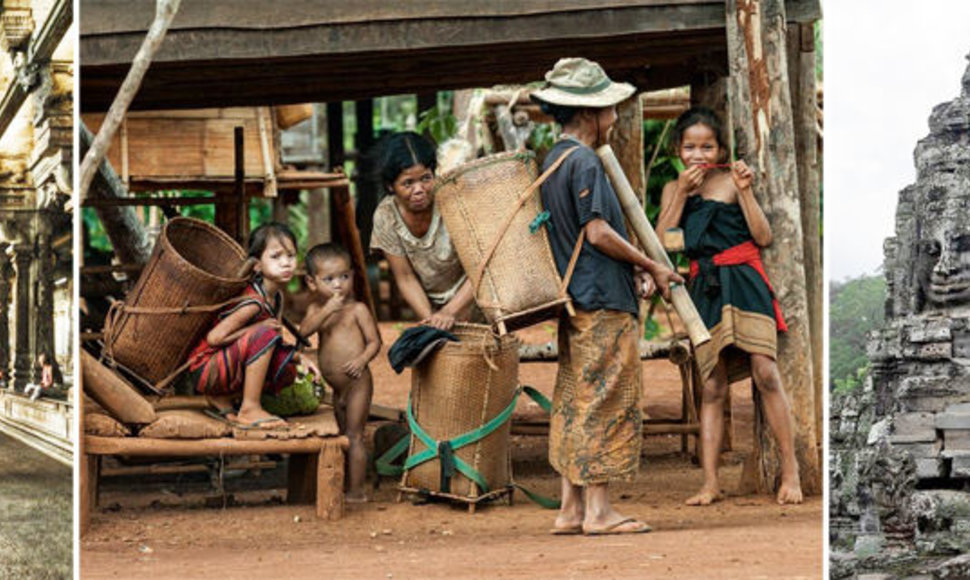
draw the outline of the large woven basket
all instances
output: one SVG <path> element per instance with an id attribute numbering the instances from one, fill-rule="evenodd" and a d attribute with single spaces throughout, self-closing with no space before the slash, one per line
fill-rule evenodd
<path id="1" fill-rule="evenodd" d="M 487 325 L 457 324 L 453 331 L 461 342 L 448 342 L 427 360 L 412 370 L 411 402 L 416 421 L 425 432 L 437 441 L 448 440 L 478 428 L 497 416 L 513 402 L 517 388 L 518 360 L 518 341 L 512 335 L 496 336 Z M 437 458 L 418 465 L 404 473 L 402 487 L 405 491 L 425 493 L 462 501 L 475 502 L 509 492 L 512 479 L 509 448 L 510 420 L 482 439 L 455 451 L 455 455 L 481 474 L 488 485 L 488 491 L 481 490 L 475 482 L 456 471 L 448 490 L 441 490 L 441 465 Z M 412 434 L 409 456 L 423 451 L 427 448 Z"/>
<path id="2" fill-rule="evenodd" d="M 561 307 L 569 302 L 550 248 L 545 227 L 529 227 L 543 210 L 538 186 L 520 206 L 520 198 L 537 179 L 537 164 L 533 152 L 515 153 L 511 152 L 484 157 L 459 167 L 441 176 L 434 189 L 435 200 L 460 260 L 476 291 L 475 300 L 489 321 L 497 325 L 502 333 L 556 317 Z M 480 266 L 494 243 L 493 253 L 479 276 Z"/>
<path id="3" fill-rule="evenodd" d="M 236 277 L 247 256 L 242 247 L 224 232 L 211 224 L 190 218 L 177 218 L 168 222 L 157 240 L 151 257 L 123 305 L 115 309 L 106 326 L 106 355 L 148 381 L 154 384 L 169 376 L 186 358 L 190 351 L 211 325 L 215 312 L 211 307 L 240 294 L 248 284 L 248 279 Z M 172 312 L 188 308 L 193 311 Z"/>

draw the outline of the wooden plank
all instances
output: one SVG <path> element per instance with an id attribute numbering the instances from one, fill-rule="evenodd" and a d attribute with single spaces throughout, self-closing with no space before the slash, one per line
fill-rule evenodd
<path id="1" fill-rule="evenodd" d="M 110 146 L 107 158 L 113 167 L 127 166 L 127 181 L 133 182 L 148 180 L 179 180 L 211 178 L 233 179 L 234 175 L 233 140 L 234 127 L 242 125 L 245 130 L 245 150 L 255 152 L 264 150 L 261 139 L 257 108 L 234 108 L 229 110 L 209 109 L 186 115 L 179 111 L 169 112 L 158 112 L 152 115 L 129 114 L 125 121 L 124 135 L 117 135 Z M 263 181 L 267 173 L 265 164 L 277 156 L 271 139 L 266 142 L 266 154 L 250 155 L 245 167 L 247 179 Z M 83 120 L 92 131 L 97 131 L 103 121 L 102 114 L 83 115 Z M 122 140 L 122 136 L 127 143 L 127 162 Z"/>
<path id="2" fill-rule="evenodd" d="M 118 438 L 85 435 L 83 439 L 84 443 L 84 452 L 93 455 L 134 455 L 150 457 L 170 456 L 183 457 L 226 454 L 231 455 L 286 453 L 317 453 L 326 445 L 331 444 L 340 447 L 347 447 L 347 437 L 340 436 L 323 438 L 315 437 L 284 439 L 240 439 L 228 438 L 193 440 L 153 439 L 132 437 Z"/>
<path id="3" fill-rule="evenodd" d="M 654 7 L 669 5 L 717 4 L 717 0 L 533 0 L 529 2 L 503 1 L 483 3 L 476 0 L 450 0 L 446 2 L 422 3 L 390 3 L 385 0 L 363 0 L 352 2 L 340 0 L 287 0 L 270 3 L 262 2 L 213 2 L 191 3 L 181 8 L 179 20 L 172 25 L 171 30 L 226 27 L 231 21 L 233 27 L 259 29 L 303 27 L 319 24 L 350 24 L 382 20 L 436 20 L 456 18 L 505 18 L 587 10 L 597 10 L 635 6 Z M 145 31 L 145 23 L 151 20 L 151 2 L 124 0 L 86 0 L 81 29 L 82 35 L 98 35 Z"/>

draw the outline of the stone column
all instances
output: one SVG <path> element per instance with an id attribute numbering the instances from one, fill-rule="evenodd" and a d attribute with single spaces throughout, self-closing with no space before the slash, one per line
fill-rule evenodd
<path id="1" fill-rule="evenodd" d="M 31 246 L 19 245 L 14 248 L 14 261 L 16 268 L 16 316 L 15 355 L 13 379 L 15 389 L 22 390 L 31 380 L 33 363 L 30 345 L 30 321 L 32 317 L 30 307 L 30 294 L 31 284 L 30 267 L 34 257 Z"/>
<path id="2" fill-rule="evenodd" d="M 3 372 L 4 380 L 10 384 L 10 348 L 9 315 L 11 280 L 13 276 L 13 269 L 10 263 L 10 259 L 6 253 L 6 245 L 2 244 L 0 248 L 0 368 Z"/>
<path id="3" fill-rule="evenodd" d="M 54 286 L 54 262 L 56 258 L 52 250 L 50 229 L 47 216 L 40 213 L 37 220 L 44 223 L 39 225 L 37 240 L 37 267 L 36 308 L 34 312 L 35 317 L 32 325 L 35 331 L 34 342 L 36 354 L 45 353 L 48 361 L 53 365 L 55 381 L 62 382 L 55 354 L 54 335 L 54 300 L 53 296 Z"/>

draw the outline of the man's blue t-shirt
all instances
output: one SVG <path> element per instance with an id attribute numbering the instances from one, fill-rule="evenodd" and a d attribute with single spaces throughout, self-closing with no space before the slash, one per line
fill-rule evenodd
<path id="1" fill-rule="evenodd" d="M 602 218 L 621 236 L 629 241 L 622 209 L 601 162 L 592 149 L 572 139 L 562 139 L 551 149 L 543 164 L 543 171 L 550 166 L 569 148 L 579 146 L 541 186 L 542 204 L 550 213 L 548 237 L 559 273 L 564 276 L 581 229 L 594 218 Z M 604 309 L 624 311 L 637 316 L 638 308 L 632 264 L 615 260 L 598 250 L 585 239 L 569 285 L 568 291 L 576 307 L 588 311 Z M 587 195 L 579 195 L 588 189 Z"/>

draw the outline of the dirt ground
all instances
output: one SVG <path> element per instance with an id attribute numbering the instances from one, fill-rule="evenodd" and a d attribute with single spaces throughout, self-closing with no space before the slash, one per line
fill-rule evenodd
<path id="1" fill-rule="evenodd" d="M 370 504 L 349 506 L 339 522 L 316 521 L 312 506 L 285 506 L 280 470 L 246 473 L 224 483 L 227 495 L 216 495 L 206 478 L 131 479 L 109 477 L 102 486 L 101 507 L 82 541 L 81 570 L 82 578 L 261 578 L 530 579 L 697 578 L 745 579 L 820 578 L 822 571 L 822 500 L 815 496 L 799 506 L 779 506 L 768 496 L 738 496 L 730 493 L 739 478 L 744 454 L 750 448 L 752 409 L 748 385 L 734 386 L 735 446 L 724 455 L 723 482 L 730 495 L 725 501 L 708 508 L 686 507 L 682 501 L 701 485 L 702 473 L 681 450 L 680 436 L 654 436 L 646 439 L 641 471 L 635 482 L 612 485 L 614 501 L 621 512 L 647 520 L 655 529 L 653 534 L 595 537 L 549 535 L 555 512 L 544 510 L 517 494 L 512 507 L 501 501 L 470 514 L 462 505 L 396 503 L 395 482 L 385 478 Z M 514 437 L 513 446 L 514 473 L 521 484 L 541 493 L 558 496 L 558 477 L 545 462 L 545 437 Z M 645 409 L 652 418 L 677 417 L 680 407 L 680 382 L 676 367 L 664 360 L 644 362 Z M 375 379 L 375 403 L 401 408 L 405 403 L 411 375 L 395 375 L 387 363 L 386 350 L 404 327 L 396 324 L 381 324 L 385 351 L 371 364 Z M 555 363 L 522 364 L 520 381 L 551 395 Z M 529 342 L 545 342 L 555 336 L 552 324 L 530 328 L 519 336 Z M 516 415 L 538 415 L 538 408 L 523 397 Z M 233 503 L 226 510 L 206 506 Z"/>

